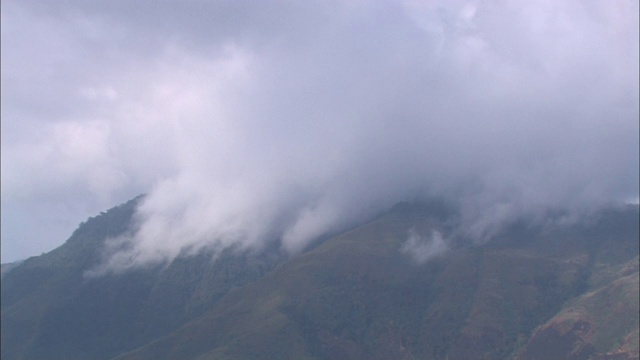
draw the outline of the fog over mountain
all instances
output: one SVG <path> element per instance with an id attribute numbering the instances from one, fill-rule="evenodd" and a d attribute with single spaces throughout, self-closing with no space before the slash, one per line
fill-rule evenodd
<path id="1" fill-rule="evenodd" d="M 150 1 L 2 1 L 2 261 L 12 260 L 57 246 L 87 215 L 141 193 L 147 194 L 137 213 L 138 230 L 130 236 L 113 240 L 114 249 L 102 270 L 170 260 L 179 254 L 236 246 L 252 250 L 278 240 L 286 251 L 297 253 L 316 238 L 372 216 L 405 199 L 440 197 L 461 211 L 460 232 L 482 242 L 491 238 L 503 225 L 520 216 L 536 217 L 550 208 L 571 213 L 588 211 L 613 202 L 637 202 L 639 177 L 639 10 L 637 1 L 341 1 L 203 2 L 173 3 Z M 446 239 L 435 233 L 436 243 L 415 243 L 426 255 L 446 250 Z"/>

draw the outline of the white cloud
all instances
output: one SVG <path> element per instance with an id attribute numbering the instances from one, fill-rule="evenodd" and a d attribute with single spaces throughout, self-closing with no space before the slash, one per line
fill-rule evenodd
<path id="1" fill-rule="evenodd" d="M 555 1 L 511 2 L 426 1 L 388 2 L 277 2 L 261 5 L 215 3 L 173 6 L 115 1 L 106 4 L 3 1 L 2 212 L 44 199 L 73 200 L 85 205 L 77 221 L 144 191 L 149 194 L 139 211 L 140 231 L 131 241 L 130 252 L 117 257 L 118 266 L 168 260 L 185 251 L 238 245 L 253 248 L 280 239 L 287 250 L 298 251 L 322 233 L 357 222 L 400 201 L 421 196 L 444 196 L 461 208 L 466 231 L 479 238 L 490 237 L 505 221 L 549 207 L 574 210 L 638 197 L 638 4 L 630 0 L 610 3 Z M 3 248 L 22 236 L 17 224 L 3 228 Z"/>
<path id="2" fill-rule="evenodd" d="M 448 246 L 443 238 L 441 233 L 436 230 L 432 230 L 430 236 L 426 237 L 420 235 L 415 229 L 409 230 L 407 240 L 402 245 L 400 249 L 401 252 L 409 256 L 418 264 L 423 264 L 432 259 L 443 254 L 448 250 Z"/>

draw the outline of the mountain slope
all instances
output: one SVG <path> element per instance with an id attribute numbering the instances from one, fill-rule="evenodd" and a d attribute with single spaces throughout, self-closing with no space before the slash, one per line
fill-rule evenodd
<path id="1" fill-rule="evenodd" d="M 326 240 L 306 252 L 287 259 L 275 250 L 256 255 L 227 251 L 214 262 L 208 254 L 179 258 L 170 264 L 87 280 L 81 274 L 101 256 L 101 245 L 109 237 L 129 231 L 135 200 L 89 220 L 60 248 L 42 256 L 29 259 L 7 273 L 2 280 L 2 359 L 275 359 L 492 359 L 605 358 L 611 356 L 637 357 L 638 343 L 632 339 L 638 334 L 637 310 L 638 206 L 609 209 L 592 218 L 571 225 L 535 224 L 525 221 L 515 223 L 489 243 L 479 245 L 452 236 L 454 213 L 441 206 L 403 203 L 373 221 Z M 437 234 L 442 234 L 448 245 L 425 257 L 437 242 Z M 584 322 L 591 326 L 586 333 L 579 333 Z M 558 334 L 565 336 L 558 346 Z"/>
<path id="2" fill-rule="evenodd" d="M 130 230 L 135 207 L 140 197 L 88 220 L 79 227 L 65 244 L 49 253 L 28 259 L 5 274 L 2 279 L 2 314 L 2 359 L 107 359 L 125 351 L 138 347 L 158 337 L 173 331 L 186 322 L 197 317 L 231 289 L 258 279 L 279 261 L 278 255 L 268 251 L 258 257 L 247 254 L 237 254 L 230 250 L 222 254 L 213 262 L 210 255 L 203 254 L 187 259 L 181 258 L 168 265 L 136 269 L 122 274 L 87 279 L 83 274 L 102 259 L 103 244 L 107 239 L 121 235 Z"/>
<path id="3" fill-rule="evenodd" d="M 615 272 L 600 286 L 596 286 L 569 303 L 564 309 L 547 322 L 536 329 L 517 359 L 541 359 L 560 355 L 563 359 L 631 359 L 638 358 L 639 320 L 639 290 L 638 256 L 622 265 L 612 267 Z"/>
<path id="4" fill-rule="evenodd" d="M 355 230 L 329 240 L 313 250 L 282 264 L 273 272 L 260 281 L 228 294 L 212 311 L 175 332 L 119 359 L 179 358 L 216 359 L 304 358 L 313 359 L 487 359 L 508 358 L 526 341 L 535 327 L 558 314 L 562 307 L 585 290 L 591 290 L 591 283 L 607 269 L 637 255 L 638 231 L 636 211 L 603 214 L 598 222 L 582 227 L 551 229 L 514 229 L 505 237 L 484 246 L 462 246 L 423 265 L 417 265 L 399 251 L 410 228 L 424 234 L 444 225 L 426 213 L 414 212 L 409 215 L 393 213 Z M 637 323 L 627 322 L 616 338 L 637 330 Z M 599 333 L 609 333 L 614 324 L 602 324 Z M 526 358 L 548 359 L 548 353 L 541 357 L 532 354 Z"/>

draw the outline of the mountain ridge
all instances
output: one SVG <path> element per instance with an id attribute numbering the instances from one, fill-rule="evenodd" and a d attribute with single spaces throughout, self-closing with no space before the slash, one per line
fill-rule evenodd
<path id="1" fill-rule="evenodd" d="M 567 324 L 568 314 L 577 314 L 607 328 L 592 330 L 593 336 L 566 336 L 563 344 L 554 347 L 560 357 L 587 359 L 602 356 L 637 356 L 637 344 L 630 340 L 638 328 L 636 319 L 619 330 L 609 331 L 612 326 L 591 319 L 602 317 L 599 306 L 590 305 L 585 295 L 596 292 L 594 303 L 599 305 L 622 293 L 633 301 L 631 277 L 637 276 L 638 232 L 638 207 L 605 210 L 594 220 L 569 226 L 514 225 L 494 240 L 482 245 L 466 241 L 450 241 L 447 250 L 420 264 L 401 250 L 412 230 L 425 242 L 435 229 L 447 237 L 451 234 L 450 215 L 443 207 L 401 204 L 367 223 L 327 239 L 297 256 L 287 256 L 275 250 L 263 256 L 227 251 L 212 261 L 208 254 L 178 258 L 166 266 L 142 268 L 120 275 L 109 275 L 89 281 L 80 278 L 87 265 L 95 262 L 105 239 L 128 231 L 136 202 L 132 200 L 82 224 L 64 245 L 43 256 L 29 259 L 6 274 L 2 280 L 2 358 L 27 359 L 31 358 L 162 359 L 256 359 L 260 358 L 429 359 L 502 358 L 527 359 L 543 358 L 539 349 L 549 348 L 550 334 Z M 621 301 L 622 314 L 633 312 L 629 301 Z M 43 276 L 43 267 L 52 273 Z"/>

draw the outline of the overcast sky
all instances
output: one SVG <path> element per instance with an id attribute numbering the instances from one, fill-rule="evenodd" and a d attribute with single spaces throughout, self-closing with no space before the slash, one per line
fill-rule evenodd
<path id="1" fill-rule="evenodd" d="M 115 267 L 171 259 L 179 253 L 233 245 L 252 248 L 280 238 L 285 249 L 295 252 L 328 230 L 344 227 L 404 200 L 440 195 L 460 207 L 465 231 L 478 238 L 487 237 L 508 220 L 551 208 L 580 211 L 612 202 L 637 202 L 639 175 L 639 12 L 637 0 L 585 1 L 540 0 L 448 1 L 164 1 L 2 0 L 1 11 L 2 132 L 1 139 L 2 262 L 11 261 L 46 252 L 63 243 L 80 222 L 141 193 L 149 193 L 137 216 L 141 226 L 126 253 L 115 254 L 111 261 Z"/>

